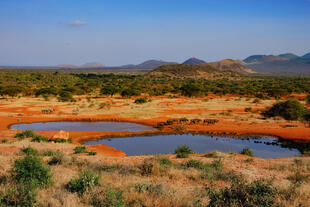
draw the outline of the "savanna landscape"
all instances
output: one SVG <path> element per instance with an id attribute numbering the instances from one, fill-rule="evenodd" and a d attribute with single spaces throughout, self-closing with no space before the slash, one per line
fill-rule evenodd
<path id="1" fill-rule="evenodd" d="M 310 207 L 310 0 L 262 0 L 258 1 L 240 0 L 129 0 L 0 0 L 0 207 Z"/>

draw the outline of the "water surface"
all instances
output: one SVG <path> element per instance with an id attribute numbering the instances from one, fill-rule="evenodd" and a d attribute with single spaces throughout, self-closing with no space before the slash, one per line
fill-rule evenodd
<path id="1" fill-rule="evenodd" d="M 60 122 L 40 122 L 28 124 L 15 124 L 10 126 L 11 129 L 29 130 L 40 131 L 58 131 L 62 130 L 69 131 L 126 131 L 133 132 L 153 130 L 155 129 L 152 127 L 140 124 L 131 123 L 127 122 L 103 122 L 105 121 L 97 122 L 76 122 L 62 121 Z"/>
<path id="2" fill-rule="evenodd" d="M 174 153 L 174 150 L 180 145 L 186 144 L 197 153 L 203 153 L 215 151 L 239 153 L 244 147 L 250 147 L 256 157 L 257 156 L 263 158 L 272 158 L 293 156 L 301 154 L 296 147 L 290 147 L 281 143 L 275 138 L 267 137 L 247 139 L 242 139 L 223 137 L 213 137 L 205 135 L 200 135 L 184 134 L 182 135 L 163 135 L 147 136 L 123 138 L 104 139 L 96 141 L 90 141 L 85 143 L 86 145 L 105 144 L 109 146 L 120 150 L 124 152 L 129 156 L 148 154 L 165 154 Z"/>

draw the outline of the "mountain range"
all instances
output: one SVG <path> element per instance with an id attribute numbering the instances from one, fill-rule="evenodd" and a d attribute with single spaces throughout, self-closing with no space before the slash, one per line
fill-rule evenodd
<path id="1" fill-rule="evenodd" d="M 246 66 L 259 72 L 268 73 L 282 73 L 301 74 L 305 74 L 309 75 L 310 73 L 310 53 L 308 53 L 302 56 L 299 56 L 292 53 L 284 53 L 286 54 L 274 55 L 254 55 L 250 56 L 243 60 L 245 66 Z"/>

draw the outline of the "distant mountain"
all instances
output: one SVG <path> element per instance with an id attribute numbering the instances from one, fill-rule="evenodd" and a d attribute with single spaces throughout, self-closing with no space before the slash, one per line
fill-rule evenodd
<path id="1" fill-rule="evenodd" d="M 147 61 L 146 61 L 142 63 L 137 65 L 133 65 L 129 66 L 129 68 L 140 69 L 154 69 L 163 65 L 165 65 L 178 64 L 175 62 L 168 62 L 160 60 L 149 60 Z"/>
<path id="2" fill-rule="evenodd" d="M 89 62 L 91 63 L 87 63 L 80 66 L 82 68 L 97 68 L 104 67 L 104 65 L 99 62 Z"/>
<path id="3" fill-rule="evenodd" d="M 308 53 L 306 54 L 300 58 L 304 59 L 310 59 L 310 53 Z"/>
<path id="4" fill-rule="evenodd" d="M 205 61 L 199 59 L 192 57 L 194 58 L 191 58 L 185 61 L 183 64 L 192 65 L 197 65 L 205 63 Z"/>
<path id="5" fill-rule="evenodd" d="M 304 74 L 309 75 L 310 73 L 310 53 L 304 55 L 304 56 L 300 57 L 294 54 L 290 53 L 285 53 L 287 54 L 282 54 L 277 56 L 273 55 L 254 55 L 247 58 L 243 60 L 245 62 L 245 66 L 249 67 L 259 72 L 276 73 L 281 73 L 300 74 Z"/>
<path id="6" fill-rule="evenodd" d="M 216 62 L 206 63 L 217 69 L 223 71 L 231 71 L 247 75 L 249 74 L 253 74 L 257 73 L 257 72 L 251 69 L 250 69 L 238 61 L 230 59 L 224 59 L 224 60 Z"/>
<path id="7" fill-rule="evenodd" d="M 278 61 L 285 61 L 288 59 L 283 57 L 271 55 L 254 55 L 252 56 L 251 56 L 243 60 L 245 63 L 250 64 L 256 64 L 269 62 Z"/>
<path id="8" fill-rule="evenodd" d="M 285 58 L 289 60 L 292 60 L 300 58 L 300 57 L 292 53 L 286 53 L 284 54 L 280 54 L 279 57 Z"/>
<path id="9" fill-rule="evenodd" d="M 196 65 L 184 64 L 166 65 L 158 67 L 147 74 L 146 76 L 154 78 L 159 77 L 166 77 L 178 79 L 185 79 L 189 78 L 194 79 L 212 79 L 229 78 L 229 79 L 233 78 L 237 78 L 241 76 L 240 74 L 235 72 L 229 71 L 222 71 L 215 68 L 209 64 L 205 63 L 203 64 Z"/>
<path id="10" fill-rule="evenodd" d="M 72 64 L 59 64 L 61 65 L 57 65 L 57 67 L 66 68 L 79 68 L 80 66 Z"/>

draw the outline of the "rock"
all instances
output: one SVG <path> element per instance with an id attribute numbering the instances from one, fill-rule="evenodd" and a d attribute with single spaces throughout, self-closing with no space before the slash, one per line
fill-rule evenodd
<path id="1" fill-rule="evenodd" d="M 67 132 L 62 130 L 56 133 L 56 134 L 52 136 L 52 139 L 67 139 L 65 140 L 69 139 L 69 132 Z"/>

